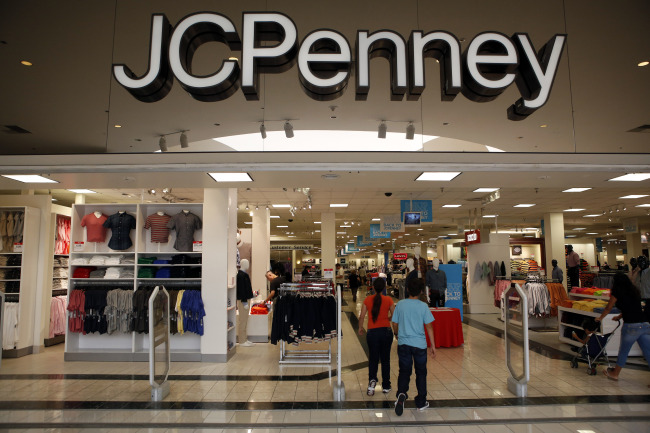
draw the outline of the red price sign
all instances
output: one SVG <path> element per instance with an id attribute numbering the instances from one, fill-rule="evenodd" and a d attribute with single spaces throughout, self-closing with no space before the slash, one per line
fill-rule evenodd
<path id="1" fill-rule="evenodd" d="M 480 236 L 480 230 L 470 230 L 472 231 L 465 232 L 465 241 L 467 245 L 481 243 Z"/>

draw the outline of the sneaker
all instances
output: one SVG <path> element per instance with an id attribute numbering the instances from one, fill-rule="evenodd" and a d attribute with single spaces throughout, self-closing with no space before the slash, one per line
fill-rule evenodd
<path id="1" fill-rule="evenodd" d="M 391 392 L 393 390 L 390 387 L 388 388 L 383 388 L 382 392 L 385 394 L 387 394 Z"/>
<path id="2" fill-rule="evenodd" d="M 404 403 L 406 399 L 406 394 L 402 393 L 401 392 L 398 396 L 397 400 L 395 403 L 395 411 L 396 415 L 400 416 L 403 414 L 404 408 Z"/>
<path id="3" fill-rule="evenodd" d="M 418 408 L 418 411 L 423 411 L 429 407 L 429 402 L 427 401 L 425 401 L 425 404 L 421 407 Z"/>
<path id="4" fill-rule="evenodd" d="M 240 343 L 240 346 L 245 347 L 251 347 L 255 346 L 255 343 L 252 342 L 247 340 L 246 342 L 242 343 Z"/>
<path id="5" fill-rule="evenodd" d="M 369 383 L 367 390 L 367 395 L 369 396 L 373 396 L 375 392 L 375 389 L 377 381 L 375 380 L 370 380 Z"/>

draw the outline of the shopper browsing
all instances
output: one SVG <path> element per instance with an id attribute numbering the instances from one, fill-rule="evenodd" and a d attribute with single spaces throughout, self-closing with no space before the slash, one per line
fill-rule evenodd
<path id="1" fill-rule="evenodd" d="M 429 307 L 423 302 L 418 299 L 423 289 L 423 282 L 419 279 L 415 279 L 407 286 L 409 297 L 397 303 L 392 318 L 392 328 L 398 339 L 398 346 L 399 372 L 398 377 L 397 400 L 395 404 L 395 412 L 398 416 L 402 415 L 405 401 L 408 397 L 407 393 L 413 366 L 415 367 L 417 394 L 415 401 L 418 410 L 425 410 L 430 405 L 426 399 L 427 391 L 426 379 L 427 373 L 427 352 L 434 359 L 436 354 L 432 323 L 434 319 Z M 428 349 L 425 334 L 425 327 L 431 345 Z"/>
<path id="2" fill-rule="evenodd" d="M 352 269 L 349 276 L 348 277 L 348 285 L 350 289 L 352 296 L 353 300 L 356 304 L 357 299 L 357 295 L 358 289 L 360 285 L 360 281 L 356 271 L 355 269 Z"/>
<path id="3" fill-rule="evenodd" d="M 375 387 L 378 381 L 377 375 L 379 362 L 381 361 L 382 369 L 382 391 L 385 395 L 391 391 L 390 372 L 390 355 L 393 338 L 390 322 L 390 318 L 394 312 L 395 306 L 391 297 L 381 295 L 385 289 L 386 285 L 384 278 L 376 278 L 373 284 L 375 292 L 375 296 L 367 296 L 364 300 L 359 318 L 359 335 L 363 335 L 363 325 L 366 314 L 369 312 L 366 338 L 369 351 L 369 368 L 368 370 L 369 382 L 367 390 L 367 395 L 372 396 L 375 392 Z"/>
<path id="4" fill-rule="evenodd" d="M 647 362 L 650 362 L 650 324 L 644 318 L 644 314 L 641 305 L 641 296 L 638 289 L 632 283 L 626 274 L 618 272 L 613 279 L 613 286 L 611 290 L 610 299 L 604 311 L 595 320 L 599 322 L 608 315 L 615 305 L 622 313 L 611 319 L 617 321 L 622 318 L 624 322 L 621 331 L 619 350 L 615 367 L 606 369 L 603 372 L 608 379 L 617 380 L 622 369 L 626 363 L 629 352 L 633 344 L 637 342 L 641 349 Z"/>
<path id="5" fill-rule="evenodd" d="M 269 288 L 269 293 L 265 301 L 266 304 L 271 301 L 278 295 L 279 289 L 282 284 L 286 282 L 285 278 L 282 276 L 284 273 L 284 267 L 279 263 L 275 263 L 271 270 L 267 271 L 265 276 L 270 283 Z"/>

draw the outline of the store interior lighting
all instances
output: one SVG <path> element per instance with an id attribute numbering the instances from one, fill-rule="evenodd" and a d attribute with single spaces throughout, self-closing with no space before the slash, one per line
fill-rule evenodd
<path id="1" fill-rule="evenodd" d="M 385 121 L 381 121 L 381 122 L 378 127 L 378 138 L 383 139 L 385 139 L 386 138 L 387 128 Z"/>
<path id="2" fill-rule="evenodd" d="M 406 130 L 406 139 L 411 140 L 415 139 L 414 138 L 415 132 L 415 127 L 412 122 L 410 122 L 407 127 Z"/>
<path id="3" fill-rule="evenodd" d="M 288 121 L 286 121 L 284 125 L 285 136 L 288 138 L 293 138 L 294 136 L 293 128 L 292 124 Z"/>
<path id="4" fill-rule="evenodd" d="M 58 183 L 58 181 L 38 175 L 1 175 L 4 177 L 25 183 Z"/>
<path id="5" fill-rule="evenodd" d="M 167 152 L 167 150 L 168 150 L 165 136 L 161 136 L 159 140 L 159 147 L 161 152 Z"/>
<path id="6" fill-rule="evenodd" d="M 263 122 L 260 126 L 260 132 L 262 139 L 266 139 L 267 137 L 266 127 L 265 126 Z"/>

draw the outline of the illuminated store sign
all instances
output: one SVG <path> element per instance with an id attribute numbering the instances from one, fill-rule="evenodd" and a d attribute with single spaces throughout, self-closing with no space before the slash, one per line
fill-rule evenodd
<path id="1" fill-rule="evenodd" d="M 480 230 L 471 230 L 467 232 L 465 232 L 465 241 L 467 245 L 481 243 L 480 232 Z"/>
<path id="2" fill-rule="evenodd" d="M 307 34 L 299 45 L 297 27 L 289 17 L 280 13 L 243 13 L 243 31 L 241 39 L 232 21 L 223 15 L 210 12 L 202 12 L 186 16 L 173 28 L 164 14 L 153 14 L 152 19 L 148 72 L 139 77 L 123 64 L 113 64 L 113 73 L 117 81 L 139 101 L 154 102 L 163 99 L 171 90 L 174 77 L 193 98 L 206 102 L 220 101 L 231 97 L 240 87 L 247 100 L 259 100 L 259 73 L 282 73 L 298 63 L 299 79 L 308 96 L 318 100 L 332 100 L 341 96 L 347 87 L 354 69 L 356 100 L 365 100 L 370 90 L 370 58 L 385 57 L 391 64 L 391 100 L 418 100 L 425 89 L 425 58 L 432 57 L 439 60 L 441 69 L 441 100 L 452 101 L 459 92 L 472 101 L 481 102 L 494 100 L 514 82 L 522 96 L 508 108 L 508 119 L 522 120 L 544 105 L 548 100 L 567 35 L 555 34 L 537 53 L 526 33 L 516 33 L 511 37 L 490 30 L 476 35 L 462 54 L 458 37 L 445 31 L 412 31 L 408 42 L 398 33 L 391 30 L 368 31 L 359 29 L 356 34 L 354 67 L 349 40 L 335 30 L 319 29 Z M 211 75 L 197 76 L 192 73 L 192 58 L 200 46 L 211 41 L 223 42 L 233 51 L 240 51 L 240 59 L 224 59 L 220 69 Z"/>

